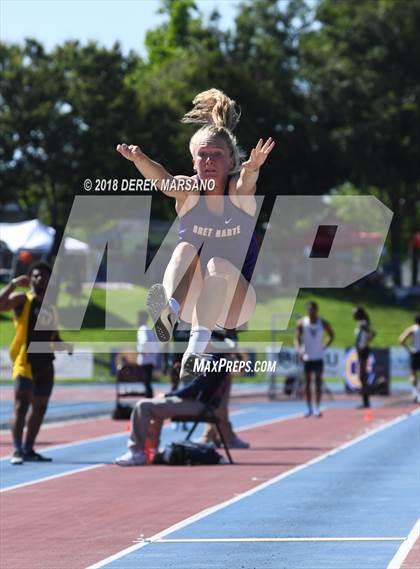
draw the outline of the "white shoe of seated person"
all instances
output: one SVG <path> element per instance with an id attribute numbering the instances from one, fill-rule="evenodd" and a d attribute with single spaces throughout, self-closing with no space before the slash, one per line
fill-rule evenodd
<path id="1" fill-rule="evenodd" d="M 140 450 L 129 449 L 126 453 L 116 459 L 115 459 L 114 463 L 120 466 L 138 466 L 147 464 L 146 456 L 144 452 Z"/>
<path id="2" fill-rule="evenodd" d="M 212 355 L 206 354 L 201 354 L 186 352 L 182 359 L 180 373 L 180 380 L 189 382 L 202 375 L 206 371 L 201 371 L 200 368 L 201 364 L 209 361 L 213 361 Z"/>
<path id="3" fill-rule="evenodd" d="M 247 442 L 241 439 L 237 436 L 236 436 L 230 440 L 227 446 L 231 449 L 246 449 L 250 448 L 250 443 Z"/>

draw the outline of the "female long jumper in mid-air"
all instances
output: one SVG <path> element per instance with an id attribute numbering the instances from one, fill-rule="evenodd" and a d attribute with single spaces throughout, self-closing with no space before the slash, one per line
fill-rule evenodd
<path id="1" fill-rule="evenodd" d="M 247 160 L 241 163 L 241 156 L 233 131 L 240 118 L 235 102 L 218 89 L 210 89 L 197 95 L 193 102 L 194 108 L 183 117 L 182 122 L 202 125 L 191 138 L 189 146 L 196 176 L 173 176 L 162 166 L 145 155 L 139 146 L 120 144 L 116 148 L 124 157 L 133 162 L 145 179 L 152 179 L 163 193 L 175 199 L 175 208 L 180 220 L 179 239 L 165 272 L 162 284 L 154 284 L 148 292 L 147 307 L 154 323 L 157 336 L 160 341 L 167 342 L 171 339 L 174 326 L 179 318 L 192 323 L 188 346 L 182 360 L 181 379 L 190 379 L 198 375 L 196 361 L 206 357 L 206 350 L 213 330 L 217 325 L 230 329 L 236 328 L 249 320 L 255 308 L 256 296 L 250 282 L 258 254 L 258 247 L 254 231 L 257 206 L 255 196 L 259 171 L 276 143 L 270 138 L 265 142 L 261 138 Z"/>

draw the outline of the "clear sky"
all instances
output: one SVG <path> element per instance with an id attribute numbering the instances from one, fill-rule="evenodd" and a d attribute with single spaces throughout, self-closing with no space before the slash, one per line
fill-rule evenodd
<path id="1" fill-rule="evenodd" d="M 31 37 L 40 41 L 48 50 L 68 39 L 76 39 L 84 43 L 91 39 L 96 40 L 101 44 L 110 47 L 117 39 L 121 44 L 124 52 L 134 49 L 144 54 L 143 43 L 145 32 L 159 24 L 163 18 L 156 13 L 160 4 L 159 0 L 0 0 L 0 35 L 3 42 L 20 42 L 26 37 Z M 199 0 L 195 2 L 205 15 L 209 15 L 213 9 L 217 7 L 221 15 L 220 25 L 223 30 L 232 27 L 236 10 L 237 0 Z"/>

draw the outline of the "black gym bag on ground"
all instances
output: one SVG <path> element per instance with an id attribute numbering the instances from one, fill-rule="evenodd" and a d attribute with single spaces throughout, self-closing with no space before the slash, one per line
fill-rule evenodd
<path id="1" fill-rule="evenodd" d="M 165 447 L 164 451 L 156 454 L 154 460 L 154 464 L 183 465 L 206 465 L 217 464 L 224 462 L 224 458 L 216 451 L 213 444 L 196 443 L 191 441 L 183 441 L 179 442 L 172 442 Z"/>

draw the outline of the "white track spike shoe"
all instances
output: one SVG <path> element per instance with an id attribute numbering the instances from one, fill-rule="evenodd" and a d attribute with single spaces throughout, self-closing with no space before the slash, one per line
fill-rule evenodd
<path id="1" fill-rule="evenodd" d="M 160 342 L 166 343 L 170 341 L 172 337 L 174 327 L 178 319 L 176 314 L 170 307 L 164 286 L 161 284 L 153 284 L 149 290 L 147 296 L 146 304 L 148 312 L 153 322 L 156 335 Z"/>

